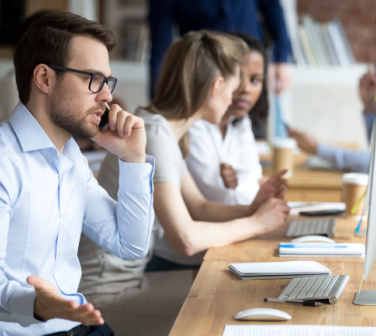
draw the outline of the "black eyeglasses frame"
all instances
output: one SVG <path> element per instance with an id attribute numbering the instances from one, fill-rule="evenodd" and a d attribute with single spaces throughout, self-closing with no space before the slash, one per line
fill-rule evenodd
<path id="1" fill-rule="evenodd" d="M 46 65 L 49 67 L 56 70 L 73 72 L 86 75 L 91 76 L 91 77 L 88 89 L 93 93 L 99 93 L 102 89 L 105 83 L 108 85 L 109 82 L 112 83 L 112 87 L 109 86 L 109 87 L 111 94 L 114 90 L 117 83 L 117 78 L 113 77 L 107 77 L 101 74 L 97 73 L 89 72 L 75 69 L 57 65 Z M 94 77 L 94 76 L 98 76 L 102 77 L 102 80 L 99 88 L 96 92 L 94 89 L 93 91 L 91 87 Z"/>

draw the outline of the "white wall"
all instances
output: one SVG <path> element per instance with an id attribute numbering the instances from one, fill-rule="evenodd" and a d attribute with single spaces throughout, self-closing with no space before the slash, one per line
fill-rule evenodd
<path id="1" fill-rule="evenodd" d="M 360 78 L 367 70 L 367 65 L 361 64 L 350 68 L 330 67 L 326 68 L 322 67 L 317 68 L 311 67 L 293 69 L 293 81 L 291 89 L 291 113 L 289 121 L 291 125 L 297 127 L 314 135 L 318 140 L 330 143 L 340 142 L 357 144 L 359 148 L 364 149 L 368 147 L 365 128 L 362 116 L 362 107 L 358 92 L 358 82 Z"/>

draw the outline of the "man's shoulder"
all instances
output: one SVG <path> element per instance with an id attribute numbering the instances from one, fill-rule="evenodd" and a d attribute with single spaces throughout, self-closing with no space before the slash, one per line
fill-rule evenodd
<path id="1" fill-rule="evenodd" d="M 6 156 L 12 155 L 16 156 L 19 151 L 20 146 L 18 142 L 14 132 L 8 120 L 0 124 L 0 158 L 4 158 Z"/>

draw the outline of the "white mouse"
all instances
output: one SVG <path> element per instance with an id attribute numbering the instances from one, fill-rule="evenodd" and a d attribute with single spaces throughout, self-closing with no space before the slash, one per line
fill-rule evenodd
<path id="1" fill-rule="evenodd" d="M 238 313 L 235 315 L 235 319 L 239 320 L 258 321 L 280 321 L 291 320 L 291 316 L 287 313 L 283 311 L 277 309 L 269 308 L 254 308 L 250 309 L 247 309 Z"/>
<path id="2" fill-rule="evenodd" d="M 291 240 L 291 242 L 296 243 L 311 242 L 330 243 L 334 243 L 336 242 L 332 239 L 328 237 L 319 235 L 305 235 L 307 236 L 302 236 Z"/>

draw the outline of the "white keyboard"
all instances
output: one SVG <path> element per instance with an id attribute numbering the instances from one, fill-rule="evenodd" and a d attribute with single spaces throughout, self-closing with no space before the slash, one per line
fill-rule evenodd
<path id="1" fill-rule="evenodd" d="M 315 218 L 296 220 L 291 221 L 288 228 L 286 235 L 288 237 L 295 237 L 307 235 L 324 235 L 329 237 L 333 236 L 335 231 L 336 219 L 332 217 L 322 217 L 320 218 Z"/>
<path id="2" fill-rule="evenodd" d="M 284 302 L 293 301 L 299 302 L 308 301 L 313 301 L 332 304 L 337 302 L 349 279 L 349 275 L 329 275 L 325 276 L 319 276 L 295 278 L 291 280 L 287 286 L 282 292 L 278 298 Z"/>

